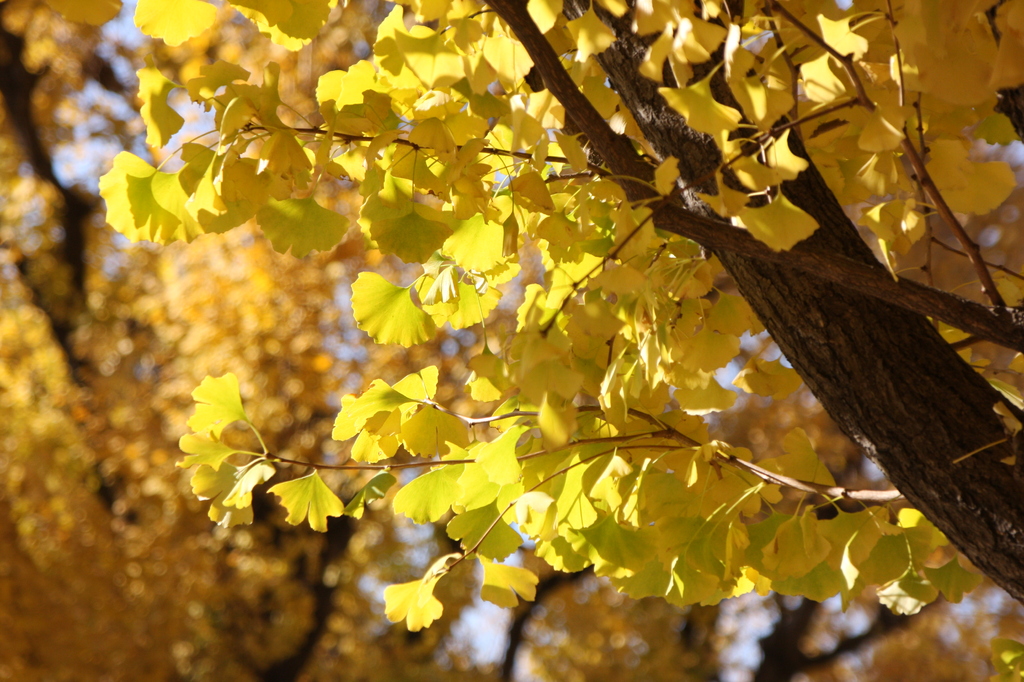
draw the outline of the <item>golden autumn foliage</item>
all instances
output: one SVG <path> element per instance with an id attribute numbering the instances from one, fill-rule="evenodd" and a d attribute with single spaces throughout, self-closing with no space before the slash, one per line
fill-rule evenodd
<path id="1" fill-rule="evenodd" d="M 398 5 L 285 0 L 248 3 L 9 0 L 0 5 L 0 91 L 5 105 L 0 147 L 0 521 L 0 629 L 8 633 L 0 679 L 619 679 L 623 678 L 894 679 L 914 660 L 914 679 L 1019 679 L 1024 660 L 1019 604 L 984 579 L 975 564 L 1016 597 L 1015 576 L 993 569 L 922 492 L 895 475 L 887 485 L 885 450 L 819 394 L 858 450 L 814 399 L 843 368 L 813 365 L 751 292 L 732 254 L 791 268 L 814 287 L 825 281 L 926 316 L 992 394 L 978 448 L 950 435 L 949 466 L 991 466 L 1009 481 L 1021 418 L 1021 344 L 1011 312 L 1024 298 L 1016 225 L 1020 121 L 1008 102 L 1023 83 L 1024 2 L 772 2 L 416 0 Z M 843 209 L 884 265 L 845 249 L 821 250 Z M 635 62 L 626 70 L 643 88 L 630 89 L 616 72 L 628 43 Z M 806 329 L 858 324 L 840 314 Z M 812 201 L 798 189 L 811 176 L 820 179 Z"/>

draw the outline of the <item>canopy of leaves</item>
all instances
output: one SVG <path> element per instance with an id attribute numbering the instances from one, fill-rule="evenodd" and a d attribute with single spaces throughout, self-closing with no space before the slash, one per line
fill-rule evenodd
<path id="1" fill-rule="evenodd" d="M 136 76 L 143 128 L 109 115 L 119 141 L 96 186 L 109 226 L 76 265 L 38 269 L 70 242 L 68 224 L 43 245 L 5 227 L 4 240 L 21 245 L 7 287 L 14 316 L 37 307 L 46 314 L 58 345 L 38 340 L 40 321 L 11 323 L 3 386 L 11 412 L 8 508 L 20 538 L 82 532 L 82 557 L 116 545 L 118 590 L 89 602 L 96 613 L 122 601 L 142 615 L 158 603 L 179 615 L 160 642 L 176 652 L 160 664 L 200 679 L 272 668 L 331 628 L 334 651 L 361 648 L 374 634 L 359 632 L 359 615 L 376 611 L 413 629 L 451 628 L 468 602 L 524 609 L 563 573 L 592 572 L 611 613 L 626 609 L 614 594 L 658 598 L 663 620 L 717 610 L 726 598 L 786 595 L 871 611 L 871 598 L 900 614 L 917 614 L 940 596 L 959 603 L 982 579 L 926 516 L 851 467 L 831 431 L 807 416 L 809 396 L 789 359 L 781 358 L 707 242 L 673 222 L 681 213 L 767 259 L 803 258 L 821 227 L 811 204 L 784 192 L 803 173 L 820 172 L 832 196 L 855 217 L 896 283 L 921 262 L 927 283 L 974 287 L 997 309 L 1024 300 L 1019 271 L 993 267 L 961 223 L 1013 204 L 1015 133 L 996 92 L 1024 84 L 1022 3 L 865 3 L 844 11 L 832 3 L 544 3 L 409 0 L 387 11 L 315 1 L 137 3 L 133 24 L 158 47 L 147 57 L 127 46 L 96 68 Z M 713 168 L 699 178 L 646 134 L 628 100 L 639 95 L 611 87 L 601 59 L 625 32 L 643 36 L 648 47 L 634 77 L 689 130 L 704 135 Z M 1004 398 L 993 400 L 1009 441 L 1020 429 L 1019 356 L 971 350 L 966 326 L 942 330 Z M 83 44 L 99 44 L 108 28 L 73 27 L 41 5 L 24 0 L 3 11 L 12 50 L 27 35 L 40 45 L 30 78 L 58 59 L 42 35 L 80 30 Z M 46 182 L 70 215 L 75 195 L 36 153 L 37 180 L 11 195 L 27 204 Z M 118 13 L 117 3 L 52 3 L 67 20 L 101 27 Z M 996 639 L 992 667 L 1004 680 L 1020 677 L 1020 645 Z M 414 559 L 402 556 L 406 520 L 429 526 Z M 249 616 L 268 607 L 267 637 L 241 646 Z M 537 659 L 588 661 L 569 645 L 546 652 L 537 638 Z M 963 259 L 963 268 L 932 266 L 936 242 Z M 36 563 L 55 562 L 57 539 L 33 543 Z M 216 582 L 226 569 L 242 595 L 233 607 Z M 363 576 L 337 597 L 322 586 L 356 572 Z M 45 448 L 61 467 L 51 478 L 31 453 Z M 756 429 L 735 428 L 756 407 L 766 415 Z M 125 250 L 126 240 L 156 242 L 164 251 Z M 359 664 L 380 676 L 384 650 Z M 186 480 L 169 465 L 177 441 Z M 131 533 L 140 518 L 161 530 Z M 983 450 L 951 453 L 958 464 Z M 38 394 L 54 409 L 35 414 Z M 345 615 L 330 621 L 333 598 Z"/>

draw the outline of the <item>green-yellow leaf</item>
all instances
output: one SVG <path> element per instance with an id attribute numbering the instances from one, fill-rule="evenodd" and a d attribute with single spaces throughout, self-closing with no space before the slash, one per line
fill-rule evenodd
<path id="1" fill-rule="evenodd" d="M 509 429 L 499 437 L 477 449 L 477 462 L 483 467 L 491 481 L 499 485 L 506 485 L 518 481 L 522 473 L 522 469 L 516 457 L 515 451 L 517 443 L 524 433 L 529 430 L 530 426 L 518 426 Z"/>
<path id="2" fill-rule="evenodd" d="M 366 332 L 378 343 L 396 343 L 408 347 L 428 340 L 434 336 L 437 327 L 429 316 L 414 304 L 409 289 L 393 285 L 376 273 L 361 272 L 352 286 L 352 300 L 353 314 L 360 329 Z"/>
<path id="3" fill-rule="evenodd" d="M 257 213 L 257 221 L 264 233 L 271 241 L 276 251 L 286 253 L 290 249 L 293 256 L 301 258 L 313 250 L 327 251 L 337 245 L 345 235 L 349 222 L 347 218 L 318 204 L 313 197 L 302 199 L 288 199 L 281 201 L 271 199 Z"/>
<path id="4" fill-rule="evenodd" d="M 1000 682 L 1019 682 L 1022 677 L 1022 670 L 1024 670 L 1024 644 L 1010 639 L 1002 638 L 995 638 L 990 642 L 993 653 L 991 660 L 998 675 L 989 679 Z"/>
<path id="5" fill-rule="evenodd" d="M 366 505 L 372 502 L 383 498 L 391 487 L 396 483 L 397 479 L 390 472 L 382 471 L 377 474 L 353 496 L 344 509 L 344 514 L 357 519 L 362 518 Z"/>
<path id="6" fill-rule="evenodd" d="M 449 510 L 460 494 L 461 489 L 458 480 L 463 470 L 463 465 L 445 465 L 418 477 L 401 488 L 394 498 L 394 511 L 405 515 L 416 523 L 436 522 Z"/>
<path id="7" fill-rule="evenodd" d="M 186 210 L 187 195 L 182 186 L 178 174 L 159 171 L 142 159 L 128 152 L 121 152 L 115 157 L 111 171 L 101 177 L 99 184 L 100 193 L 107 205 L 107 221 L 116 230 L 132 241 L 147 240 L 165 244 L 178 240 L 191 241 L 206 231 Z"/>
<path id="8" fill-rule="evenodd" d="M 402 442 L 412 454 L 424 456 L 444 456 L 450 451 L 449 443 L 464 447 L 469 444 L 469 436 L 466 425 L 458 418 L 429 405 L 425 405 L 402 424 L 401 434 Z"/>
<path id="9" fill-rule="evenodd" d="M 270 464 L 264 461 L 254 460 L 253 462 L 238 469 L 236 475 L 236 481 L 223 500 L 224 505 L 239 508 L 249 507 L 252 502 L 252 491 L 256 486 L 272 477 L 276 469 Z"/>
<path id="10" fill-rule="evenodd" d="M 236 420 L 251 423 L 242 406 L 238 379 L 232 372 L 218 378 L 207 376 L 191 394 L 197 404 L 195 413 L 186 423 L 196 433 L 208 431 L 217 439 L 225 427 Z"/>
<path id="11" fill-rule="evenodd" d="M 182 451 L 188 454 L 183 460 L 177 463 L 177 467 L 188 468 L 198 465 L 207 465 L 217 471 L 226 459 L 238 451 L 223 443 L 212 438 L 207 434 L 196 435 L 186 434 L 179 439 L 179 446 Z"/>
<path id="12" fill-rule="evenodd" d="M 956 555 L 951 560 L 939 568 L 924 567 L 924 572 L 930 583 L 941 591 L 946 600 L 952 603 L 959 603 L 963 598 L 964 594 L 973 591 L 983 582 L 983 575 L 969 572 L 962 567 Z"/>
<path id="13" fill-rule="evenodd" d="M 171 91 L 181 86 L 167 78 L 155 67 L 152 55 L 146 55 L 146 66 L 137 71 L 139 82 L 139 96 L 142 101 L 141 115 L 147 127 L 146 143 L 152 146 L 162 147 L 166 145 L 174 134 L 182 127 L 184 120 L 167 102 L 167 97 Z"/>
<path id="14" fill-rule="evenodd" d="M 484 572 L 484 576 L 481 591 L 481 598 L 502 607 L 511 608 L 517 606 L 519 602 L 517 595 L 528 601 L 533 601 L 536 596 L 536 587 L 539 581 L 538 576 L 530 570 L 521 567 L 496 563 L 481 558 L 480 562 Z"/>
<path id="15" fill-rule="evenodd" d="M 635 571 L 640 571 L 650 559 L 654 558 L 655 546 L 651 539 L 651 533 L 639 529 L 624 527 L 618 523 L 613 515 L 609 515 L 591 527 L 579 531 L 580 535 L 592 546 L 598 557 L 591 555 L 591 560 L 598 564 L 598 558 L 614 568 L 625 568 Z"/>
<path id="16" fill-rule="evenodd" d="M 717 137 L 722 137 L 724 133 L 736 130 L 742 118 L 740 112 L 733 108 L 721 104 L 714 99 L 710 86 L 710 76 L 684 88 L 658 88 L 659 92 L 666 100 L 671 107 L 686 117 L 688 125 L 696 130 Z"/>
<path id="17" fill-rule="evenodd" d="M 200 0 L 138 0 L 135 15 L 135 25 L 148 36 L 161 39 L 170 46 L 176 46 L 193 37 L 197 36 L 212 26 L 216 16 L 216 8 L 208 3 Z"/>
<path id="18" fill-rule="evenodd" d="M 910 569 L 905 574 L 895 581 L 877 590 L 879 601 L 887 606 L 895 613 L 903 615 L 912 615 L 918 613 L 925 605 L 934 601 L 938 595 L 938 590 L 927 580 L 923 578 L 914 570 Z"/>
<path id="19" fill-rule="evenodd" d="M 225 505 L 224 501 L 236 484 L 240 469 L 230 464 L 225 464 L 216 470 L 208 466 L 200 466 L 193 475 L 191 481 L 193 493 L 201 500 L 212 500 L 208 515 L 210 519 L 225 527 L 251 523 L 253 518 L 252 508 L 248 506 L 238 507 Z"/>
<path id="20" fill-rule="evenodd" d="M 794 204 L 784 194 L 779 194 L 769 205 L 755 208 L 747 208 L 734 218 L 735 222 L 749 230 L 753 236 L 776 251 L 788 250 L 815 232 L 818 227 L 817 221 L 806 212 Z"/>
<path id="21" fill-rule="evenodd" d="M 357 435 L 366 425 L 367 421 L 381 414 L 388 414 L 405 405 L 417 402 L 415 398 L 407 397 L 404 393 L 389 386 L 382 380 L 376 379 L 360 397 L 346 396 L 342 399 L 342 408 L 336 419 L 332 435 L 335 440 L 347 440 Z"/>
<path id="22" fill-rule="evenodd" d="M 447 532 L 450 538 L 460 540 L 464 548 L 468 551 L 476 547 L 475 551 L 481 556 L 500 561 L 512 554 L 522 543 L 522 537 L 503 520 L 498 518 L 500 513 L 496 501 L 485 506 L 459 514 L 448 523 Z"/>
<path id="23" fill-rule="evenodd" d="M 443 252 L 452 257 L 463 269 L 483 272 L 490 270 L 503 260 L 503 225 L 486 220 L 483 214 L 479 214 L 467 220 L 455 220 L 451 227 L 452 233 L 443 244 Z"/>
<path id="24" fill-rule="evenodd" d="M 807 574 L 828 556 L 831 546 L 827 539 L 818 530 L 819 523 L 814 513 L 805 513 L 800 516 L 791 518 L 779 526 L 775 539 L 763 548 L 764 566 L 771 571 L 770 577 L 781 579 L 791 577 L 798 578 Z"/>
<path id="25" fill-rule="evenodd" d="M 372 220 L 369 230 L 371 238 L 375 240 L 382 252 L 395 255 L 408 263 L 422 263 L 428 260 L 433 253 L 442 247 L 446 240 L 453 232 L 443 219 L 443 214 L 423 204 L 409 202 L 405 211 L 394 217 Z"/>
<path id="26" fill-rule="evenodd" d="M 280 497 L 281 503 L 288 511 L 287 522 L 293 525 L 301 523 L 308 515 L 310 528 L 325 533 L 327 529 L 327 517 L 339 517 L 345 510 L 343 503 L 323 481 L 316 471 L 315 471 L 306 476 L 272 486 L 268 491 Z"/>

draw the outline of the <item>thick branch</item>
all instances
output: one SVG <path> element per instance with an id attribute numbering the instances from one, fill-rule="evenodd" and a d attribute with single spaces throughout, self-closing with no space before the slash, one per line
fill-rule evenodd
<path id="1" fill-rule="evenodd" d="M 327 628 L 328 619 L 334 611 L 334 599 L 335 587 L 325 583 L 323 574 L 330 564 L 345 554 L 354 531 L 351 517 L 329 517 L 327 530 L 324 536 L 317 566 L 308 582 L 314 597 L 313 624 L 297 650 L 289 657 L 273 664 L 263 672 L 260 679 L 264 682 L 293 682 L 297 680 L 314 653 L 316 647 Z"/>
<path id="2" fill-rule="evenodd" d="M 8 31 L 0 20 L 0 94 L 3 98 L 9 120 L 35 173 L 55 188 L 63 200 L 64 210 L 62 225 L 65 232 L 63 254 L 65 262 L 72 268 L 72 288 L 80 294 L 84 291 L 85 263 L 85 230 L 86 222 L 95 207 L 95 202 L 84 198 L 60 182 L 54 173 L 52 158 L 42 142 L 32 111 L 32 95 L 40 76 L 27 70 L 23 62 L 24 39 Z"/>
<path id="3" fill-rule="evenodd" d="M 523 607 L 515 616 L 509 628 L 507 644 L 501 668 L 500 679 L 504 682 L 509 682 L 513 679 L 517 654 L 524 640 L 524 629 L 544 599 L 548 594 L 561 586 L 575 582 L 592 571 L 586 570 L 574 573 L 556 572 L 541 580 L 537 586 L 533 602 L 526 602 Z"/>

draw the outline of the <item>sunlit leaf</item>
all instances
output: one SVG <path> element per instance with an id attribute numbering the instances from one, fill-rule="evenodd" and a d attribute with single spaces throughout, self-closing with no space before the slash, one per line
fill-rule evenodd
<path id="1" fill-rule="evenodd" d="M 112 170 L 99 179 L 100 194 L 106 202 L 108 223 L 131 241 L 148 240 L 166 244 L 176 240 L 191 241 L 206 231 L 185 209 L 188 196 L 182 187 L 178 174 L 159 171 L 140 158 L 128 152 L 121 152 L 115 157 Z"/>
<path id="2" fill-rule="evenodd" d="M 257 212 L 257 220 L 264 233 L 271 241 L 276 251 L 283 253 L 290 251 L 293 256 L 301 258 L 313 250 L 326 251 L 337 245 L 345 235 L 349 222 L 344 216 L 321 206 L 311 197 L 304 199 L 288 199 L 281 201 L 270 199 L 266 205 Z"/>
<path id="3" fill-rule="evenodd" d="M 431 318 L 412 302 L 411 292 L 407 289 L 393 285 L 376 273 L 362 272 L 352 286 L 352 300 L 353 314 L 360 328 L 367 333 L 378 343 L 397 343 L 406 347 L 421 343 L 433 337 L 436 328 Z"/>
<path id="4" fill-rule="evenodd" d="M 152 37 L 161 39 L 169 45 L 176 46 L 208 29 L 214 22 L 217 9 L 210 4 L 199 0 L 138 0 L 135 13 L 135 24 L 146 34 Z"/>
<path id="5" fill-rule="evenodd" d="M 325 533 L 327 529 L 327 517 L 340 517 L 345 510 L 343 503 L 323 481 L 315 470 L 306 476 L 274 485 L 267 491 L 280 497 L 282 506 L 288 511 L 287 522 L 293 525 L 301 523 L 308 515 L 310 528 Z"/>
<path id="6" fill-rule="evenodd" d="M 146 140 L 149 145 L 160 147 L 165 146 L 173 135 L 182 127 L 184 120 L 167 102 L 168 93 L 180 86 L 164 76 L 154 65 L 152 56 L 147 56 L 146 66 L 136 72 L 139 79 L 139 96 L 142 101 L 141 115 L 147 126 Z"/>
<path id="7" fill-rule="evenodd" d="M 460 465 L 447 465 L 421 475 L 402 487 L 394 497 L 394 512 L 403 514 L 417 523 L 435 522 L 448 511 L 460 492 L 458 480 L 462 470 Z"/>
<path id="8" fill-rule="evenodd" d="M 484 573 L 483 583 L 480 596 L 485 600 L 506 608 L 513 608 L 519 604 L 519 597 L 527 601 L 533 601 L 536 596 L 536 587 L 539 581 L 538 576 L 530 570 L 521 567 L 496 563 L 481 558 L 480 562 Z"/>
<path id="9" fill-rule="evenodd" d="M 815 232 L 818 227 L 818 222 L 805 211 L 794 204 L 784 195 L 780 194 L 768 205 L 755 208 L 747 208 L 734 219 L 736 223 L 746 228 L 760 241 L 777 251 L 788 250 Z"/>
<path id="10" fill-rule="evenodd" d="M 345 507 L 342 513 L 357 519 L 362 518 L 366 505 L 376 500 L 382 499 L 390 488 L 398 481 L 390 472 L 379 472 L 356 493 Z"/>
<path id="11" fill-rule="evenodd" d="M 250 422 L 242 406 L 238 378 L 232 373 L 228 373 L 218 378 L 207 376 L 192 393 L 192 398 L 197 402 L 195 414 L 188 420 L 188 427 L 196 432 L 209 431 L 214 438 L 218 438 L 225 427 L 235 421 Z"/>
<path id="12" fill-rule="evenodd" d="M 182 451 L 189 454 L 176 464 L 183 469 L 198 465 L 206 465 L 217 471 L 228 457 L 239 451 L 212 438 L 207 434 L 200 435 L 186 434 L 179 440 L 179 446 Z"/>

